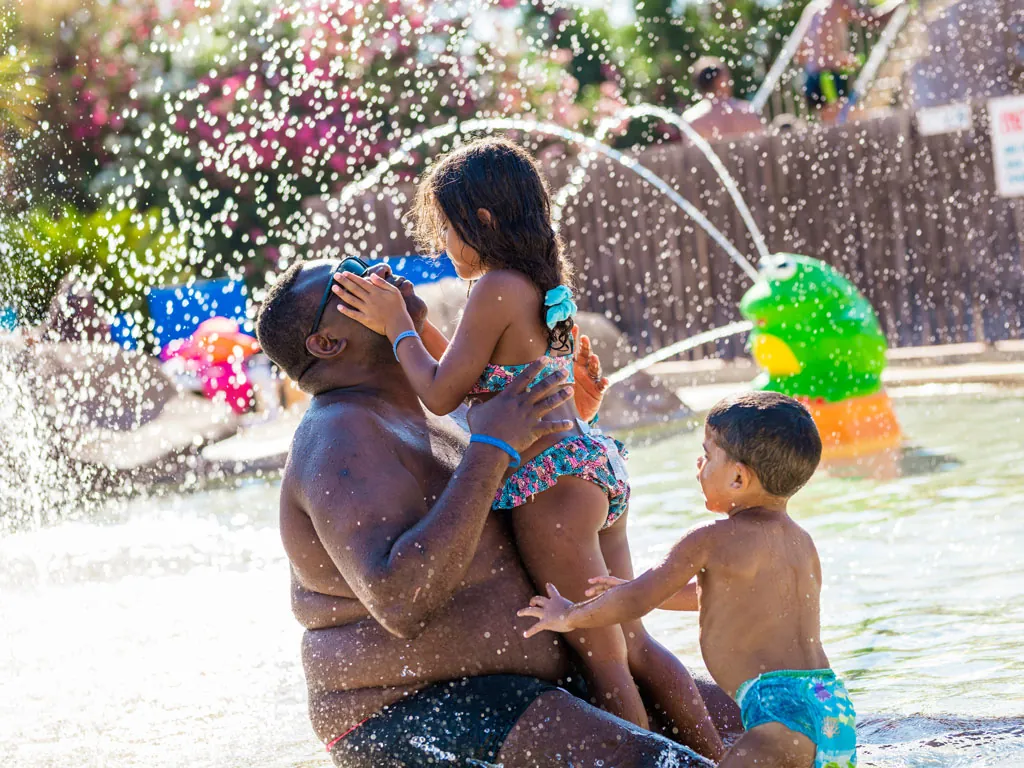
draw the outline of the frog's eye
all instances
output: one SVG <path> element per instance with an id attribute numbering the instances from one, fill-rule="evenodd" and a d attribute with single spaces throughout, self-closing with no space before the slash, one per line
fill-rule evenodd
<path id="1" fill-rule="evenodd" d="M 781 258 L 768 264 L 765 269 L 765 275 L 769 280 L 778 281 L 786 281 L 796 276 L 797 266 L 793 259 L 786 258 Z"/>

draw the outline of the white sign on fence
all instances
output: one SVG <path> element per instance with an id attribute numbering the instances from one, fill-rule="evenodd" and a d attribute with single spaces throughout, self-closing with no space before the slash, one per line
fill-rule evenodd
<path id="1" fill-rule="evenodd" d="M 920 109 L 917 114 L 917 119 L 919 131 L 922 136 L 928 136 L 969 131 L 973 128 L 972 111 L 970 104 L 962 103 Z"/>
<path id="2" fill-rule="evenodd" d="M 995 167 L 997 187 L 999 194 L 1005 197 L 1024 197 L 1024 96 L 1011 96 L 989 100 L 989 112 L 991 123 L 992 148 Z"/>

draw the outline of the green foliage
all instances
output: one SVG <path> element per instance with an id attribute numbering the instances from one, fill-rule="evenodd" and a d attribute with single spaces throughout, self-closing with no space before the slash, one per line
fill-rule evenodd
<path id="1" fill-rule="evenodd" d="M 63 275 L 75 264 L 95 278 L 112 310 L 140 303 L 141 287 L 188 264 L 199 278 L 240 273 L 256 284 L 316 243 L 308 212 L 332 200 L 347 182 L 366 171 L 410 136 L 435 125 L 482 116 L 532 115 L 586 132 L 625 102 L 651 102 L 679 110 L 691 102 L 689 69 L 700 54 L 721 55 L 734 70 L 740 95 L 749 95 L 797 20 L 807 0 L 763 4 L 754 0 L 636 0 L 635 23 L 617 27 L 601 9 L 523 0 L 495 0 L 482 12 L 489 28 L 481 38 L 476 9 L 430 0 L 303 0 L 283 6 L 270 0 L 99 0 L 92 2 L 61 1 L 30 26 L 33 4 L 22 4 L 4 33 L 19 52 L 0 59 L 0 198 L 9 218 L 0 224 L 1 252 L 19 262 L 0 265 L 0 291 L 10 291 L 8 275 L 25 293 L 6 299 L 36 316 Z M 351 216 L 330 233 L 334 245 L 361 241 L 361 225 Z M 409 180 L 432 150 L 421 150 L 398 167 L 391 181 Z M 635 125 L 619 144 L 647 141 L 646 124 Z M 188 255 L 179 254 L 180 239 L 169 233 L 171 227 L 188 236 Z M 125 210 L 158 212 L 133 216 Z"/>
<path id="2" fill-rule="evenodd" d="M 26 322 L 35 323 L 42 319 L 62 280 L 74 270 L 79 280 L 92 288 L 101 306 L 111 313 L 132 310 L 144 310 L 144 288 L 179 281 L 183 276 L 185 257 L 184 240 L 180 235 L 164 227 L 157 212 L 138 214 L 129 210 L 86 213 L 66 206 L 55 212 L 39 208 L 0 220 L 0 305 L 12 305 Z"/>
<path id="3" fill-rule="evenodd" d="M 0 58 L 0 132 L 13 132 L 23 135 L 29 132 L 36 123 L 39 113 L 39 106 L 45 99 L 45 91 L 33 71 L 36 62 L 22 51 L 12 48 Z"/>

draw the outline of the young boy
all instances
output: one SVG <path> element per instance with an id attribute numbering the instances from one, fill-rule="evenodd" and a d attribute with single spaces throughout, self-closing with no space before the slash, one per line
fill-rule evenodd
<path id="1" fill-rule="evenodd" d="M 696 527 L 674 546 L 663 562 L 630 582 L 606 577 L 592 579 L 594 599 L 573 605 L 548 584 L 548 598 L 537 596 L 518 615 L 540 619 L 525 635 L 547 630 L 561 632 L 618 624 L 639 618 L 656 608 L 700 611 L 700 643 L 705 664 L 716 682 L 735 698 L 741 709 L 745 732 L 719 764 L 724 768 L 743 766 L 841 768 L 856 765 L 855 712 L 842 682 L 834 675 L 820 643 L 819 603 L 821 580 L 820 562 L 812 538 L 787 515 L 787 501 L 812 477 L 821 457 L 821 440 L 809 412 L 794 399 L 775 393 L 757 392 L 724 399 L 711 410 L 705 424 L 704 454 L 696 462 L 707 509 L 728 517 Z"/>

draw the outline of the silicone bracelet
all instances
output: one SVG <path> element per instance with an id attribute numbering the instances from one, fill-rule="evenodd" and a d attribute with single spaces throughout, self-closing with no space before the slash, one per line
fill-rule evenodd
<path id="1" fill-rule="evenodd" d="M 399 334 L 396 338 L 393 344 L 393 350 L 396 360 L 398 359 L 397 349 L 400 342 L 407 338 L 415 337 L 419 338 L 419 334 L 414 330 L 408 330 Z"/>
<path id="2" fill-rule="evenodd" d="M 510 467 L 515 468 L 520 466 L 521 457 L 517 451 L 510 445 L 504 441 L 487 435 L 479 434 L 473 434 L 470 439 L 470 443 L 481 443 L 493 446 L 503 451 L 509 455 L 510 459 Z"/>

